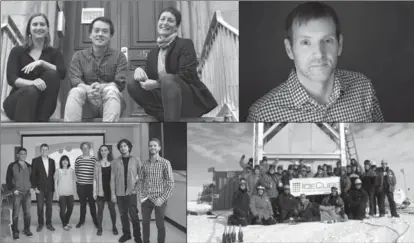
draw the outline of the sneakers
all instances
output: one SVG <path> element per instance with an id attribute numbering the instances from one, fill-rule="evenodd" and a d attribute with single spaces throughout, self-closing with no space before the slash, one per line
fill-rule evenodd
<path id="1" fill-rule="evenodd" d="M 116 227 L 114 225 L 113 229 L 113 233 L 114 235 L 118 235 L 118 231 Z"/>
<path id="2" fill-rule="evenodd" d="M 70 224 L 65 225 L 70 228 L 72 228 L 72 225 Z"/>
<path id="3" fill-rule="evenodd" d="M 102 234 L 102 229 L 98 229 L 97 234 L 99 236 L 103 235 Z"/>
<path id="4" fill-rule="evenodd" d="M 399 214 L 395 213 L 397 214 L 392 215 L 392 217 L 399 218 L 400 217 Z"/>
<path id="5" fill-rule="evenodd" d="M 23 233 L 28 237 L 33 237 L 33 236 L 32 232 L 28 229 L 26 230 L 24 230 Z"/>
<path id="6" fill-rule="evenodd" d="M 19 238 L 19 233 L 14 232 L 13 235 L 13 240 L 18 240 Z"/>
<path id="7" fill-rule="evenodd" d="M 133 238 L 130 237 L 132 236 L 126 235 L 122 235 L 119 240 L 120 243 L 123 243 Z"/>
<path id="8" fill-rule="evenodd" d="M 43 225 L 39 225 L 36 230 L 37 232 L 41 232 L 43 228 Z"/>
<path id="9" fill-rule="evenodd" d="M 69 229 L 71 228 L 67 225 L 62 227 L 64 228 L 63 229 L 67 231 L 71 230 Z"/>
<path id="10" fill-rule="evenodd" d="M 76 228 L 80 228 L 84 223 L 79 222 L 76 226 Z"/>
<path id="11" fill-rule="evenodd" d="M 51 231 L 55 231 L 55 228 L 50 224 L 49 223 L 46 227 L 47 229 Z"/>

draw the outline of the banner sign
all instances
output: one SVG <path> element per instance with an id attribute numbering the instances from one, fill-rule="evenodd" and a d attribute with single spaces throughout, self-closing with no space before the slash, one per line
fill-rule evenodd
<path id="1" fill-rule="evenodd" d="M 95 18 L 104 16 L 104 8 L 82 8 L 81 17 L 81 24 L 90 24 Z"/>
<path id="2" fill-rule="evenodd" d="M 334 186 L 338 188 L 338 193 L 340 193 L 341 188 L 340 187 L 340 177 L 327 177 L 325 178 L 295 178 L 290 181 L 290 190 L 292 195 L 296 197 L 302 194 L 308 195 L 323 195 L 332 193 L 330 188 Z"/>

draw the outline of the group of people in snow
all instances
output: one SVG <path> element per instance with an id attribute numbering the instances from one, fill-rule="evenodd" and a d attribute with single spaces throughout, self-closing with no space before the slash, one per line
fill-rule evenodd
<path id="1" fill-rule="evenodd" d="M 258 165 L 254 165 L 251 157 L 246 164 L 244 154 L 240 160 L 240 166 L 244 169 L 239 178 L 239 187 L 234 193 L 232 202 L 233 214 L 228 217 L 228 225 L 240 225 L 244 226 L 252 224 L 270 225 L 278 223 L 319 221 L 328 222 L 343 222 L 349 219 L 360 220 L 366 218 L 366 210 L 369 206 L 369 216 L 377 216 L 377 204 L 379 209 L 379 217 L 385 217 L 385 195 L 388 199 L 392 217 L 399 217 L 393 195 L 396 183 L 395 173 L 389 167 L 385 160 L 381 160 L 381 166 L 377 167 L 374 161 L 364 160 L 364 168 L 353 158 L 348 166 L 342 167 L 339 160 L 334 168 L 329 164 L 319 165 L 315 174 L 310 164 L 304 164 L 303 160 L 296 161 L 285 170 L 277 159 L 271 162 L 264 156 Z M 293 196 L 290 191 L 290 181 L 294 178 L 321 178 L 335 176 L 340 178 L 340 194 L 337 187 L 332 187 L 330 195 L 313 195 L 309 196 L 302 194 L 298 197 Z"/>

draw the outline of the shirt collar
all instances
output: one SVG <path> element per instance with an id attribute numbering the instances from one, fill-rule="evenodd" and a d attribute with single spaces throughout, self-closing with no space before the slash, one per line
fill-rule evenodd
<path id="1" fill-rule="evenodd" d="M 160 160 L 160 155 L 156 155 L 158 156 L 154 157 L 154 159 L 151 159 L 150 157 L 149 162 L 156 162 Z"/>
<path id="2" fill-rule="evenodd" d="M 299 81 L 295 69 L 290 72 L 287 82 L 287 86 L 292 97 L 293 102 L 295 107 L 300 108 L 306 103 L 310 103 L 317 104 L 317 102 L 310 97 L 304 88 Z M 329 98 L 329 104 L 334 103 L 339 97 L 341 95 L 345 92 L 348 86 L 346 82 L 342 79 L 335 70 L 334 77 L 334 88 L 333 92 Z"/>
<path id="3" fill-rule="evenodd" d="M 95 58 L 94 54 L 93 53 L 93 47 L 88 47 L 90 48 L 86 49 L 86 51 L 88 55 L 89 56 Z M 106 51 L 103 56 L 104 57 L 112 54 L 113 53 L 113 49 L 108 46 L 107 50 Z"/>

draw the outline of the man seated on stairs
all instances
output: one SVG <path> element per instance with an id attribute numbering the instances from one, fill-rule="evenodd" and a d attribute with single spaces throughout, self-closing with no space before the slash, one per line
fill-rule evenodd
<path id="1" fill-rule="evenodd" d="M 98 17 L 92 21 L 89 27 L 89 32 L 92 43 L 92 47 L 75 52 L 70 65 L 69 74 L 70 80 L 73 86 L 68 95 L 65 108 L 64 122 L 79 122 L 83 118 L 91 118 L 102 117 L 102 122 L 116 122 L 119 120 L 124 102 L 122 95 L 125 86 L 127 74 L 127 61 L 125 55 L 119 51 L 110 48 L 110 41 L 115 32 L 113 24 L 111 20 L 105 17 Z"/>
<path id="2" fill-rule="evenodd" d="M 133 78 L 128 84 L 128 91 L 130 95 L 140 106 L 144 108 L 145 112 L 161 121 L 179 121 L 183 117 L 200 117 L 214 109 L 218 105 L 215 99 L 205 84 L 199 79 L 197 71 L 197 59 L 194 45 L 192 40 L 178 37 L 177 31 L 181 23 L 181 12 L 173 7 L 168 7 L 162 11 L 156 24 L 158 33 L 157 43 L 157 47 L 148 53 L 145 70 L 140 67 L 136 68 Z M 213 80 L 216 82 L 222 82 L 222 80 Z"/>

